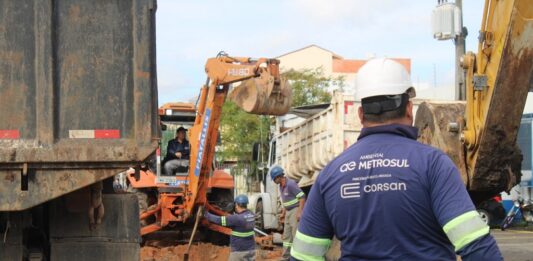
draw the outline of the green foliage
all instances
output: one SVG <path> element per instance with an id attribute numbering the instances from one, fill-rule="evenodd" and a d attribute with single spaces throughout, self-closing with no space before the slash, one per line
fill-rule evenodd
<path id="1" fill-rule="evenodd" d="M 282 73 L 283 76 L 288 79 L 292 87 L 293 95 L 292 106 L 295 107 L 330 102 L 331 98 L 330 90 L 334 87 L 342 90 L 344 83 L 344 77 L 341 76 L 337 77 L 328 77 L 324 76 L 323 69 L 321 67 L 313 69 L 293 70 L 292 69 Z"/>
<path id="2" fill-rule="evenodd" d="M 219 154 L 223 160 L 236 160 L 240 162 L 250 162 L 252 158 L 253 143 L 257 142 L 267 143 L 270 123 L 268 117 L 251 114 L 247 113 L 241 109 L 234 103 L 228 100 L 223 105 L 221 121 L 221 130 L 222 148 Z"/>

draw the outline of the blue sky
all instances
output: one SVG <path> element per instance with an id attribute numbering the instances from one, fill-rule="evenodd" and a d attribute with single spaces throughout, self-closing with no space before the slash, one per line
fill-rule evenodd
<path id="1" fill-rule="evenodd" d="M 275 0 L 263 1 L 241 0 L 200 0 L 196 1 L 158 0 L 157 21 L 157 55 L 159 98 L 160 105 L 166 102 L 195 100 L 201 86 L 205 81 L 204 65 L 207 58 L 215 56 L 221 49 L 234 56 L 274 57 L 312 44 L 316 44 L 348 59 L 365 59 L 371 55 L 393 57 L 406 57 L 412 59 L 412 80 L 416 83 L 434 85 L 435 78 L 433 72 L 435 66 L 437 87 L 454 87 L 454 47 L 452 41 L 438 41 L 432 38 L 430 20 L 432 11 L 437 4 L 437 0 L 293 0 Z M 481 21 L 483 0 L 465 0 L 463 4 L 463 23 L 468 29 L 467 50 L 477 51 L 477 37 Z"/>

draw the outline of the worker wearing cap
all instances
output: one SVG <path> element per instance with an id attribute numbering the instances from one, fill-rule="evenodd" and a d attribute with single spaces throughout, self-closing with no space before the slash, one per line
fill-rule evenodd
<path id="1" fill-rule="evenodd" d="M 228 261 L 250 261 L 255 260 L 255 242 L 254 237 L 255 217 L 254 213 L 247 209 L 248 201 L 248 197 L 245 195 L 238 195 L 235 199 L 235 210 L 236 214 L 227 216 L 219 216 L 206 212 L 205 216 L 210 222 L 231 228 L 232 230 L 230 238 L 230 243 L 231 251 Z"/>
<path id="2" fill-rule="evenodd" d="M 181 166 L 184 165 L 184 159 L 186 162 L 187 167 L 190 153 L 190 145 L 186 137 L 186 129 L 180 126 L 176 131 L 176 138 L 169 141 L 168 143 L 166 156 L 164 160 L 164 167 L 166 175 L 173 175 L 176 170 Z"/>
<path id="3" fill-rule="evenodd" d="M 463 261 L 476 260 L 503 260 L 493 237 L 489 233 L 489 228 L 480 218 L 468 194 L 457 169 L 448 156 L 438 149 L 417 142 L 417 129 L 413 127 L 413 105 L 410 99 L 415 96 L 407 71 L 401 64 L 389 59 L 371 59 L 359 70 L 356 82 L 356 94 L 362 101 L 358 113 L 363 126 L 357 142 L 342 153 L 323 169 L 312 188 L 293 243 L 291 255 L 294 260 L 323 260 L 333 235 L 341 241 L 341 260 L 456 260 L 456 253 L 461 256 Z"/>
<path id="4" fill-rule="evenodd" d="M 290 251 L 296 232 L 299 220 L 303 210 L 305 202 L 305 195 L 302 190 L 298 187 L 297 183 L 284 175 L 284 169 L 279 166 L 275 166 L 270 169 L 270 175 L 272 180 L 279 185 L 280 197 L 283 206 L 282 210 L 281 219 L 283 219 L 284 227 L 282 239 L 283 241 L 283 249 L 282 260 L 290 260 Z"/>

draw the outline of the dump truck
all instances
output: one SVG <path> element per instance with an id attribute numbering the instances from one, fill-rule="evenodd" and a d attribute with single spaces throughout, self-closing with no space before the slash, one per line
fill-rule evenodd
<path id="1" fill-rule="evenodd" d="M 137 199 L 133 194 L 113 194 L 112 176 L 140 163 L 156 151 L 160 133 L 157 113 L 158 109 L 156 71 L 155 20 L 156 0 L 103 1 L 66 0 L 62 1 L 0 0 L 0 236 L 0 260 L 139 260 L 140 241 Z"/>
<path id="2" fill-rule="evenodd" d="M 287 115 L 276 117 L 276 123 L 269 146 L 269 153 L 267 166 L 281 165 L 290 179 L 297 180 L 300 187 L 307 193 L 321 170 L 331 160 L 356 141 L 361 125 L 357 118 L 357 105 L 353 96 L 335 91 L 330 104 L 307 106 L 291 109 Z M 278 196 L 278 189 L 265 171 L 263 175 L 259 193 L 250 192 L 250 208 L 255 209 L 257 226 L 262 229 L 269 230 L 279 229 L 278 214 L 280 207 Z"/>

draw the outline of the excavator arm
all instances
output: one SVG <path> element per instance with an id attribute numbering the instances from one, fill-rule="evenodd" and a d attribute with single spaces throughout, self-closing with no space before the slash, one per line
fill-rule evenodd
<path id="1" fill-rule="evenodd" d="M 223 105 L 232 83 L 242 82 L 240 86 L 235 87 L 232 91 L 229 98 L 246 111 L 255 114 L 282 115 L 289 110 L 292 93 L 285 80 L 281 78 L 279 71 L 279 60 L 262 58 L 256 59 L 241 57 L 232 57 L 222 54 L 216 57 L 208 59 L 205 68 L 207 79 L 206 84 L 201 88 L 196 120 L 190 131 L 191 155 L 190 160 L 189 181 L 185 189 L 184 208 L 186 216 L 193 212 L 195 207 L 207 204 L 208 179 L 210 174 L 219 130 L 220 119 Z"/>
<path id="2" fill-rule="evenodd" d="M 474 202 L 478 203 L 502 191 L 508 191 L 520 181 L 522 155 L 516 143 L 520 123 L 528 92 L 533 86 L 533 7 L 530 0 L 512 0 L 506 1 L 486 0 L 485 4 L 477 54 L 469 52 L 462 59 L 462 66 L 466 72 L 466 103 L 424 103 L 418 110 L 415 124 L 421 131 L 420 140 L 440 148 L 449 154 L 459 168 Z"/>
<path id="3" fill-rule="evenodd" d="M 487 0 L 485 5 L 479 44 L 477 54 L 467 53 L 463 59 L 462 67 L 466 70 L 467 80 L 466 124 L 462 137 L 466 150 L 467 169 L 470 183 L 469 188 L 474 191 L 508 191 L 520 181 L 522 155 L 516 143 L 519 128 L 528 92 L 532 88 L 533 72 L 533 6 L 529 0 L 500 1 Z"/>

